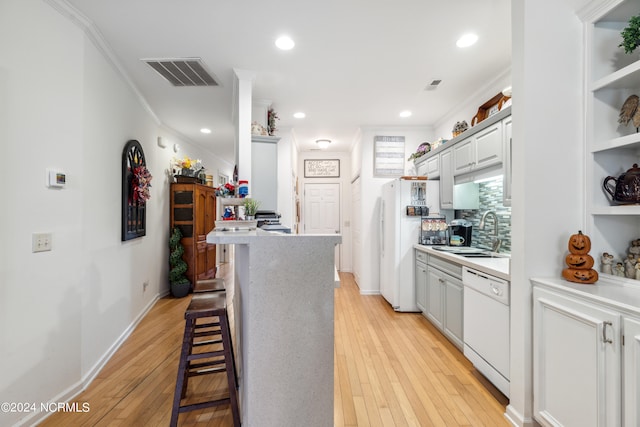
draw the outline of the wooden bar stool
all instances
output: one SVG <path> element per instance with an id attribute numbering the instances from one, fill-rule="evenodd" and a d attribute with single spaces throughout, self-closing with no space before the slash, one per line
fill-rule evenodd
<path id="1" fill-rule="evenodd" d="M 219 278 L 215 278 L 213 279 L 197 280 L 194 287 L 193 292 L 194 294 L 198 293 L 215 292 L 220 292 L 225 291 L 225 283 L 223 279 Z"/>
<path id="2" fill-rule="evenodd" d="M 235 427 L 241 426 L 237 394 L 237 386 L 230 333 L 226 305 L 226 294 L 222 292 L 211 292 L 195 295 L 185 313 L 185 328 L 177 377 L 170 426 L 176 427 L 179 413 L 226 404 L 230 404 Z M 187 386 L 188 378 L 192 376 L 213 374 L 222 372 L 226 373 L 229 392 L 229 396 L 221 399 L 200 402 L 181 406 L 181 400 L 185 397 Z M 205 323 L 196 324 L 197 320 L 204 318 L 217 318 L 207 319 Z M 193 352 L 198 346 L 203 348 L 201 352 Z"/>

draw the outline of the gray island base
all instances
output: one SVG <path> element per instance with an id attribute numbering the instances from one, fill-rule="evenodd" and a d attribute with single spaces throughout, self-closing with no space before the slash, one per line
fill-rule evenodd
<path id="1" fill-rule="evenodd" d="M 213 231 L 207 235 L 207 243 L 234 245 L 234 283 L 233 306 L 235 321 L 234 347 L 236 347 L 242 425 L 249 427 L 277 427 L 288 426 L 333 427 L 334 331 L 335 246 L 341 242 L 341 235 L 290 235 L 267 232 L 259 229 L 252 231 L 218 232 Z"/>

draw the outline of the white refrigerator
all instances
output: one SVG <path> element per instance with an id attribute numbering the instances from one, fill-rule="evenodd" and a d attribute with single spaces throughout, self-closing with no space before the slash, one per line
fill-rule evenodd
<path id="1" fill-rule="evenodd" d="M 420 311 L 416 304 L 414 277 L 414 260 L 413 245 L 417 243 L 420 235 L 421 215 L 407 215 L 407 206 L 426 205 L 429 209 L 429 215 L 438 215 L 440 210 L 439 191 L 439 181 L 395 179 L 383 185 L 380 208 L 380 292 L 396 311 L 416 312 Z"/>

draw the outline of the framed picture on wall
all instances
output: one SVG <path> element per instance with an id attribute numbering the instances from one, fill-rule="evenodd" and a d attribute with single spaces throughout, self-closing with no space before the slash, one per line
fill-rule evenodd
<path id="1" fill-rule="evenodd" d="M 405 136 L 374 136 L 374 176 L 381 177 L 398 177 L 404 175 L 405 163 Z"/>
<path id="2" fill-rule="evenodd" d="M 304 159 L 304 178 L 340 178 L 340 159 Z"/>

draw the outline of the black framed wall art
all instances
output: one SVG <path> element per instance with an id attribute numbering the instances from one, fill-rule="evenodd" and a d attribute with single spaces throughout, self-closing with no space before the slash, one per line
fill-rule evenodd
<path id="1" fill-rule="evenodd" d="M 137 140 L 130 140 L 125 145 L 122 157 L 122 227 L 121 240 L 125 241 L 141 237 L 146 235 L 146 203 L 150 196 L 149 189 L 150 187 L 151 175 L 146 167 L 146 162 L 143 150 L 140 144 Z"/>

